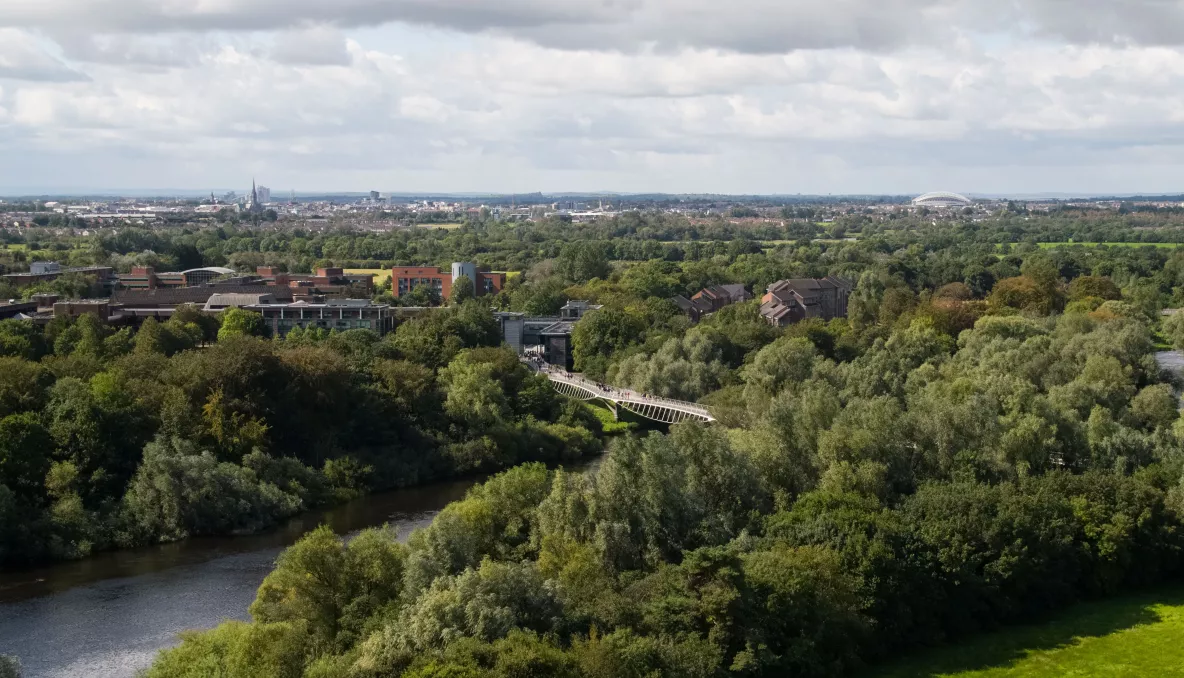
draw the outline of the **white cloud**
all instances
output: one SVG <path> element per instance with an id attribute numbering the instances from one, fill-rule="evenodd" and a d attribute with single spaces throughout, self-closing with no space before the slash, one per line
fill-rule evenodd
<path id="1" fill-rule="evenodd" d="M 276 30 L 321 23 L 345 27 L 372 26 L 395 22 L 437 26 L 467 32 L 498 32 L 548 45 L 633 50 L 643 46 L 716 48 L 750 52 L 769 52 L 850 46 L 867 49 L 892 49 L 920 42 L 940 44 L 959 31 L 1001 30 L 1077 43 L 1127 43 L 1174 46 L 1184 41 L 1184 4 L 1177 0 L 1030 0 L 990 3 L 979 0 L 792 0 L 601 0 L 368 0 L 58 0 L 6 0 L 0 6 L 0 25 L 109 32 Z"/>
<path id="2" fill-rule="evenodd" d="M 1065 0 L 985 3 L 968 0 L 571 0 L 559 3 L 540 0 L 92 0 L 2 0 L 0 9 L 0 131 L 0 141 L 10 153 L 37 159 L 18 169 L 0 167 L 0 190 L 29 181 L 99 186 L 227 186 L 253 172 L 277 187 L 346 188 L 358 183 L 391 190 L 623 190 L 815 192 L 917 190 L 963 176 L 959 190 L 1081 190 L 1095 176 L 1098 190 L 1171 190 L 1178 168 L 1184 100 L 1181 2 L 1081 0 L 1065 12 Z"/>
<path id="3" fill-rule="evenodd" d="M 51 54 L 46 44 L 27 31 L 13 28 L 0 28 L 0 79 L 8 79 L 32 81 L 67 82 L 86 80 L 85 75 L 69 67 L 59 59 Z"/>
<path id="4" fill-rule="evenodd" d="M 302 66 L 345 66 L 350 64 L 352 59 L 349 52 L 345 36 L 338 30 L 325 26 L 313 26 L 301 30 L 283 31 L 276 36 L 270 54 L 273 59 L 283 64 Z"/>

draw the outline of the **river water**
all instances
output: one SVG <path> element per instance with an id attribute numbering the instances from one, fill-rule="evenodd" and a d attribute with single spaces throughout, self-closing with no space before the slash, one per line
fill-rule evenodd
<path id="1" fill-rule="evenodd" d="M 369 496 L 331 510 L 306 514 L 273 531 L 249 537 L 199 538 L 175 544 L 100 554 L 91 558 L 18 573 L 0 573 L 0 653 L 19 657 L 25 678 L 129 678 L 150 663 L 158 651 L 176 644 L 178 633 L 188 629 L 208 629 L 227 619 L 248 619 L 247 608 L 281 550 L 324 522 L 341 535 L 388 523 L 404 540 L 413 529 L 427 525 L 440 509 L 459 498 L 480 479 L 470 479 Z"/>

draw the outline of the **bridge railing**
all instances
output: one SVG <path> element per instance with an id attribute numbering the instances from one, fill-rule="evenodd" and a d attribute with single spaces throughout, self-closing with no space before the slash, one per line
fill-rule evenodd
<path id="1" fill-rule="evenodd" d="M 548 366 L 542 366 L 534 365 L 536 369 L 547 374 L 550 379 L 565 382 L 575 387 L 583 389 L 598 396 L 620 402 L 645 406 L 656 405 L 703 417 L 709 420 L 714 420 L 707 408 L 695 403 L 646 394 L 642 394 L 627 390 L 604 386 L 565 371 Z"/>

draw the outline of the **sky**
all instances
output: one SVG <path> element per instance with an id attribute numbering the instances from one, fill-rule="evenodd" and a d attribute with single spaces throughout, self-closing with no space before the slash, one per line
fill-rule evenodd
<path id="1" fill-rule="evenodd" d="M 0 193 L 156 189 L 248 189 L 252 177 L 275 190 L 429 192 L 630 192 L 786 194 L 911 193 L 940 190 L 990 194 L 1184 192 L 1184 0 L 0 0 Z"/>

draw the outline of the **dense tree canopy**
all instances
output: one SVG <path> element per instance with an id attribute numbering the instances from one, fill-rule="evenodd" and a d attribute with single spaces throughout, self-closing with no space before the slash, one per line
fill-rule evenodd
<path id="1" fill-rule="evenodd" d="M 381 529 L 345 541 L 321 528 L 285 553 L 251 605 L 252 620 L 189 636 L 154 665 L 148 676 L 241 676 L 839 676 L 906 649 L 1045 614 L 1074 601 L 1179 577 L 1184 561 L 1184 438 L 1175 377 L 1152 354 L 1166 342 L 1184 349 L 1184 314 L 1160 314 L 1184 304 L 1184 250 L 1071 244 L 1184 242 L 1179 211 L 1098 212 L 1057 206 L 1038 213 L 1015 204 L 985 217 L 850 209 L 818 224 L 812 207 L 748 208 L 708 217 L 633 212 L 583 225 L 549 218 L 530 223 L 469 219 L 459 229 L 376 232 L 260 230 L 237 226 L 156 232 L 133 228 L 76 239 L 59 250 L 71 264 L 276 266 L 297 273 L 323 265 L 369 267 L 473 261 L 483 268 L 518 272 L 497 295 L 436 300 L 426 287 L 396 299 L 380 288 L 378 300 L 439 307 L 402 322 L 390 336 L 308 329 L 269 339 L 260 318 L 235 308 L 218 323 L 191 308 L 132 333 L 86 318 L 46 326 L 0 320 L 0 563 L 79 556 L 96 549 L 260 528 L 309 507 L 453 473 L 507 471 L 478 486 L 403 544 Z M 619 387 L 704 403 L 718 420 L 617 438 L 595 473 L 567 474 L 553 464 L 599 452 L 604 426 L 585 405 L 560 398 L 505 347 L 491 308 L 552 317 L 571 299 L 601 305 L 575 324 L 571 341 L 576 370 Z M 730 305 L 693 322 L 669 300 L 715 284 L 742 284 L 758 297 L 777 279 L 829 276 L 853 281 L 848 317 L 773 327 L 760 314 L 760 300 Z"/>

